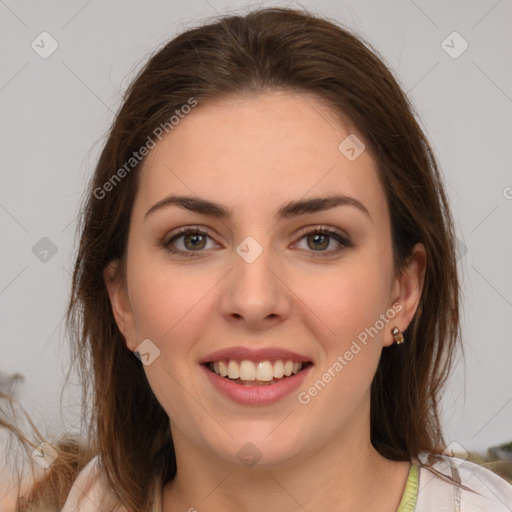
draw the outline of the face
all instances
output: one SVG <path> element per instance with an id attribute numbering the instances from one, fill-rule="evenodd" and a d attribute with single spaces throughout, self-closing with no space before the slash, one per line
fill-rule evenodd
<path id="1" fill-rule="evenodd" d="M 140 174 L 140 185 L 132 211 L 126 260 L 126 290 L 112 279 L 114 264 L 104 274 L 117 322 L 131 351 L 144 341 L 144 369 L 154 394 L 169 416 L 174 438 L 210 457 L 241 466 L 251 457 L 262 465 L 281 464 L 346 442 L 361 443 L 368 440 L 370 387 L 383 348 L 394 341 L 390 331 L 395 325 L 404 331 L 412 318 L 420 296 L 421 262 L 416 257 L 398 279 L 394 277 L 389 210 L 374 160 L 367 148 L 357 157 L 341 143 L 351 134 L 363 138 L 312 95 L 281 92 L 266 93 L 197 106 L 148 155 Z M 207 208 L 185 207 L 171 201 L 161 202 L 171 196 L 185 196 L 215 203 Z M 330 204 L 312 200 L 336 196 L 343 198 Z M 284 207 L 299 201 L 305 203 L 302 208 Z"/>

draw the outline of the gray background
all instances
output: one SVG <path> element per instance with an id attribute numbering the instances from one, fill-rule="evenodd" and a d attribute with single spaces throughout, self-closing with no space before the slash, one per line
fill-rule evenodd
<path id="1" fill-rule="evenodd" d="M 168 1 L 26 1 L 0 0 L 0 106 L 2 119 L 0 213 L 2 231 L 0 289 L 0 370 L 7 374 L 19 372 L 26 376 L 19 395 L 23 406 L 33 415 L 43 431 L 59 427 L 59 397 L 68 360 L 66 334 L 61 325 L 69 289 L 78 206 L 121 95 L 134 73 L 154 49 L 179 32 L 210 16 L 253 6 L 303 6 L 316 13 L 333 18 L 361 35 L 381 54 L 411 98 L 443 169 L 459 237 L 459 261 L 463 275 L 463 327 L 466 356 L 466 373 L 459 362 L 446 390 L 443 409 L 447 438 L 468 450 L 484 450 L 489 446 L 512 440 L 512 264 L 512 174 L 511 170 L 512 100 L 512 1 L 343 1 L 267 2 L 254 3 L 214 0 L 192 0 L 179 4 Z M 69 429 L 78 429 L 79 389 L 71 387 L 65 395 L 63 415 Z M 452 58 L 441 44 L 455 30 L 470 44 L 462 55 Z M 56 51 L 44 60 L 31 46 L 32 41 L 41 46 L 41 32 L 46 31 L 59 43 Z M 45 236 L 57 247 L 56 255 L 40 253 L 49 241 L 39 242 Z M 456 54 L 462 49 L 463 40 L 451 37 L 446 42 Z M 50 39 L 45 39 L 45 49 L 50 48 Z"/>

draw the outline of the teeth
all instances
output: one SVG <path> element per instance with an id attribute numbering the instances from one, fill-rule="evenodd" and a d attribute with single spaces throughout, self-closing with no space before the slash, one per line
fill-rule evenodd
<path id="1" fill-rule="evenodd" d="M 237 362 L 233 360 L 230 360 L 228 366 L 228 377 L 231 379 L 235 379 L 240 378 L 239 370 L 239 366 Z"/>
<path id="2" fill-rule="evenodd" d="M 282 361 L 280 360 L 279 360 L 275 362 L 274 367 L 274 378 L 282 378 L 284 375 L 284 365 Z"/>
<path id="3" fill-rule="evenodd" d="M 228 368 L 225 362 L 223 361 L 219 361 L 219 371 L 218 373 L 215 369 L 215 373 L 219 374 L 220 376 L 225 377 L 228 375 Z M 214 362 L 214 366 L 215 368 L 215 364 Z"/>
<path id="4" fill-rule="evenodd" d="M 248 380 L 252 381 L 256 379 L 256 368 L 254 364 L 251 361 L 243 360 L 240 365 L 239 378 L 242 380 Z M 231 360 L 230 363 L 231 365 Z"/>
<path id="5" fill-rule="evenodd" d="M 214 362 L 210 366 L 216 374 L 233 380 L 270 382 L 274 379 L 280 379 L 286 376 L 296 375 L 302 368 L 303 364 L 299 362 L 278 360 L 273 363 L 269 361 L 265 361 L 253 362 L 248 360 L 244 360 L 240 362 L 235 360 L 219 361 Z"/>
<path id="6" fill-rule="evenodd" d="M 262 361 L 257 363 L 256 370 L 256 376 L 255 380 L 264 381 L 270 381 L 274 378 L 272 364 L 268 361 Z"/>

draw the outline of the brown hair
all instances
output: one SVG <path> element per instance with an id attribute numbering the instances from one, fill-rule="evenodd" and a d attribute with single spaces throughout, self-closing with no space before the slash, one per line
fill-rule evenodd
<path id="1" fill-rule="evenodd" d="M 154 54 L 129 87 L 100 157 L 83 207 L 80 225 L 81 237 L 74 271 L 67 320 L 77 366 L 83 382 L 85 408 L 91 402 L 91 426 L 87 454 L 98 453 L 106 481 L 129 511 L 147 511 L 154 491 L 150 476 L 157 477 L 162 484 L 175 476 L 176 464 L 168 417 L 151 390 L 139 360 L 127 348 L 114 319 L 102 274 L 109 261 L 124 261 L 131 209 L 136 194 L 139 163 L 99 197 L 99 192 L 146 142 L 148 137 L 193 97 L 200 106 L 206 102 L 268 90 L 279 90 L 312 93 L 355 125 L 374 157 L 390 210 L 395 271 L 398 276 L 416 242 L 424 243 L 427 255 L 427 266 L 419 308 L 405 333 L 405 344 L 384 349 L 371 389 L 371 443 L 384 457 L 394 460 L 410 460 L 420 453 L 439 454 L 444 447 L 438 411 L 439 396 L 449 372 L 459 338 L 459 291 L 454 242 L 454 227 L 438 167 L 427 140 L 415 118 L 413 108 L 390 71 L 369 45 L 334 23 L 295 9 L 267 8 L 241 16 L 227 16 L 180 34 Z M 124 278 L 121 264 L 119 278 Z M 62 494 L 57 503 L 62 506 Z"/>

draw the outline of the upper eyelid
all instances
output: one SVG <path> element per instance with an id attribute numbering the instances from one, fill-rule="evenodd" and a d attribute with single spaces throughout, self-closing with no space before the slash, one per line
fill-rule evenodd
<path id="1" fill-rule="evenodd" d="M 316 231 L 321 232 L 327 232 L 331 234 L 335 233 L 344 238 L 350 238 L 343 229 L 334 227 L 335 226 L 330 226 L 323 224 L 312 224 L 299 229 L 295 232 L 294 236 L 298 236 L 308 234 Z"/>
<path id="2" fill-rule="evenodd" d="M 175 232 L 171 232 L 165 235 L 162 239 L 163 243 L 167 245 L 173 240 L 186 236 L 190 234 L 199 234 L 208 236 L 211 239 L 215 241 L 215 237 L 212 236 L 210 232 L 206 228 L 193 226 L 187 226 L 180 228 Z"/>
<path id="3" fill-rule="evenodd" d="M 295 231 L 293 236 L 298 236 L 302 234 L 309 233 L 313 231 L 329 231 L 338 233 L 344 237 L 349 238 L 343 229 L 328 225 L 324 224 L 312 224 L 303 227 L 296 230 Z M 172 234 L 165 235 L 164 239 L 170 240 L 175 237 L 184 235 L 190 232 L 198 232 L 202 234 L 205 234 L 213 238 L 214 238 L 210 233 L 210 229 L 199 225 L 191 225 L 178 228 L 177 227 L 177 231 Z M 171 230 L 172 232 L 176 230 Z"/>

